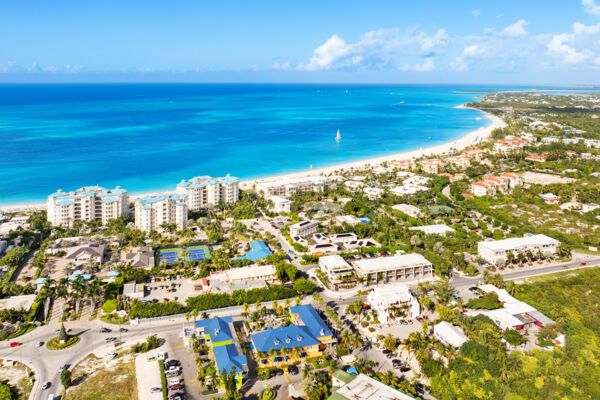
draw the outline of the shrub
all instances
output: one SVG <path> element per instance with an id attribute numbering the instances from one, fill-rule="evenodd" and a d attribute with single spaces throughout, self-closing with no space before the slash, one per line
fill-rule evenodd
<path id="1" fill-rule="evenodd" d="M 504 333 L 504 338 L 509 344 L 513 346 L 517 346 L 520 345 L 526 341 L 526 340 L 517 330 L 511 329 L 507 329 Z"/>
<path id="2" fill-rule="evenodd" d="M 180 303 L 175 301 L 171 301 L 164 303 L 149 303 L 145 304 L 138 301 L 139 300 L 134 300 L 133 304 L 129 312 L 130 319 L 141 318 L 150 318 L 160 316 L 179 314 L 185 312 L 185 307 Z"/>
<path id="3" fill-rule="evenodd" d="M 490 310 L 493 309 L 497 309 L 503 306 L 503 302 L 499 301 L 497 293 L 489 293 L 481 298 L 476 298 L 469 300 L 466 306 L 473 309 L 486 309 Z"/>
<path id="4" fill-rule="evenodd" d="M 315 289 L 317 285 L 313 282 L 304 278 L 300 278 L 295 281 L 295 282 L 293 286 L 294 290 L 298 292 L 299 293 L 308 294 L 312 293 Z"/>
<path id="5" fill-rule="evenodd" d="M 105 301 L 102 307 L 103 312 L 107 314 L 109 314 L 117 310 L 117 304 L 116 300 L 112 299 L 110 299 Z"/>

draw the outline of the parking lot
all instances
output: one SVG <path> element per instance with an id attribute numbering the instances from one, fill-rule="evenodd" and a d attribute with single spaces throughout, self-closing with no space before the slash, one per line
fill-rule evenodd
<path id="1" fill-rule="evenodd" d="M 158 280 L 155 282 L 146 283 L 146 296 L 140 300 L 159 302 L 175 300 L 182 302 L 184 302 L 186 298 L 200 294 L 200 292 L 194 292 L 194 283 L 191 278 L 187 278 L 168 280 L 166 277 L 164 281 Z"/>

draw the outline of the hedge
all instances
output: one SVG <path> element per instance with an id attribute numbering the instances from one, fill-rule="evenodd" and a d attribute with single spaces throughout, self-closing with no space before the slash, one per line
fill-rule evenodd
<path id="1" fill-rule="evenodd" d="M 278 285 L 272 285 L 265 288 L 259 288 L 247 290 L 235 290 L 231 295 L 226 293 L 216 294 L 209 293 L 188 298 L 186 301 L 188 308 L 200 311 L 215 309 L 246 304 L 253 304 L 259 302 L 265 302 L 295 297 L 297 296 L 296 290 Z"/>
<path id="2" fill-rule="evenodd" d="M 129 312 L 130 319 L 143 318 L 149 318 L 153 317 L 177 314 L 185 312 L 185 307 L 180 303 L 175 301 L 171 301 L 163 303 L 147 303 L 145 304 L 135 300 Z"/>

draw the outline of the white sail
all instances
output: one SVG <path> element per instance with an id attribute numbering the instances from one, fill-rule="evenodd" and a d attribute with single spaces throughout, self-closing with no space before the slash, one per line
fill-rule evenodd
<path id="1" fill-rule="evenodd" d="M 338 129 L 337 134 L 335 138 L 335 140 L 339 142 L 341 139 L 340 131 Z"/>

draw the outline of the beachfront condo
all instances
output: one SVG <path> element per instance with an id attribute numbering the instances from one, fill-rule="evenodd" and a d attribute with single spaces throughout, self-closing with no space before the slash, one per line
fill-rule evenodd
<path id="1" fill-rule="evenodd" d="M 170 195 L 147 196 L 136 199 L 135 204 L 135 225 L 137 229 L 144 231 L 157 231 L 161 229 L 163 224 L 175 224 L 177 229 L 181 230 L 186 228 L 187 220 L 187 207 L 185 200 L 186 196 L 181 194 L 172 194 Z"/>
<path id="2" fill-rule="evenodd" d="M 128 204 L 129 196 L 127 191 L 118 186 L 113 189 L 108 189 L 98 186 L 85 187 L 69 192 L 64 192 L 60 189 L 56 192 L 47 197 L 47 218 L 50 223 L 55 226 L 71 227 L 74 221 L 89 221 L 96 220 L 101 221 L 104 226 L 109 220 L 114 219 L 128 212 Z"/>
<path id="3" fill-rule="evenodd" d="M 250 346 L 259 366 L 283 365 L 303 360 L 307 357 L 313 357 L 321 355 L 323 351 L 332 347 L 336 340 L 330 330 L 314 308 L 310 305 L 300 305 L 289 308 L 291 323 L 286 326 L 282 325 L 276 328 L 269 328 L 265 331 L 252 334 Z"/>
<path id="4" fill-rule="evenodd" d="M 187 181 L 183 180 L 177 185 L 176 193 L 188 196 L 185 200 L 189 211 L 195 211 L 222 203 L 232 203 L 239 200 L 239 179 L 228 174 L 224 177 L 213 178 L 209 176 L 201 176 L 195 177 Z"/>
<path id="5" fill-rule="evenodd" d="M 308 176 L 304 177 L 289 178 L 289 177 L 267 182 L 261 182 L 256 184 L 256 192 L 263 195 L 266 198 L 273 196 L 277 196 L 288 197 L 296 193 L 311 191 L 323 192 L 330 187 L 332 183 L 332 179 L 328 177 L 318 176 Z"/>

